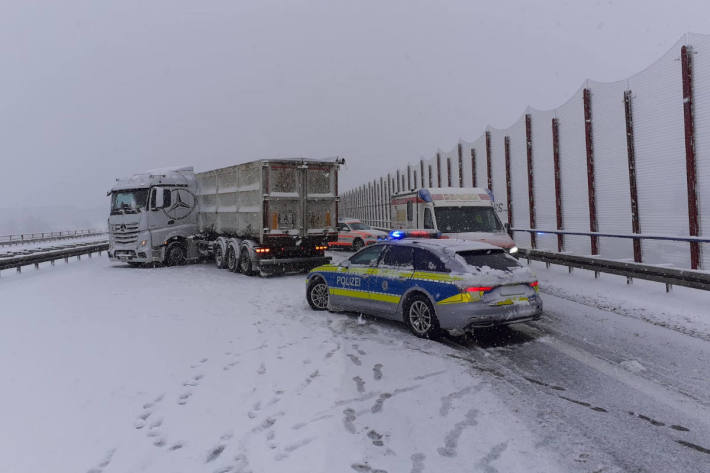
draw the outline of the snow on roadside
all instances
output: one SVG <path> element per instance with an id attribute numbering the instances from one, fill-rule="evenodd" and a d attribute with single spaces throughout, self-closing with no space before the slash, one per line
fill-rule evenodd
<path id="1" fill-rule="evenodd" d="M 175 472 L 306 472 L 494 471 L 559 471 L 557 454 L 536 445 L 538 440 L 495 394 L 489 378 L 453 357 L 449 346 L 412 337 L 402 325 L 349 315 L 310 311 L 305 301 L 303 275 L 253 279 L 202 265 L 175 268 L 135 269 L 110 263 L 103 257 L 5 277 L 0 280 L 0 366 L 4 386 L 0 393 L 0 471 Z"/>
<path id="2" fill-rule="evenodd" d="M 593 271 L 573 269 L 573 274 L 569 274 L 567 267 L 554 265 L 547 269 L 544 263 L 531 260 L 529 266 L 537 274 L 543 298 L 545 293 L 622 315 L 636 318 L 689 335 L 710 341 L 710 318 L 707 313 L 710 302 L 710 292 L 677 286 L 667 293 L 662 283 L 637 279 L 627 286 L 625 277 L 602 273 L 595 280 Z"/>

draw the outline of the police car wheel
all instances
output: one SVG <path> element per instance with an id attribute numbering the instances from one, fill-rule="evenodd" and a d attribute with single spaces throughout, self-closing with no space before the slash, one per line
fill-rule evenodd
<path id="1" fill-rule="evenodd" d="M 359 239 L 354 240 L 352 246 L 353 251 L 357 252 L 358 251 L 363 248 L 364 244 L 364 243 L 361 239 L 357 238 Z"/>
<path id="2" fill-rule="evenodd" d="M 433 307 L 427 297 L 423 295 L 418 294 L 409 298 L 406 303 L 404 309 L 404 316 L 405 322 L 414 335 L 423 338 L 433 338 L 438 334 L 439 328 L 438 320 Z"/>
<path id="3" fill-rule="evenodd" d="M 308 284 L 307 295 L 307 300 L 310 306 L 314 310 L 326 310 L 328 306 L 328 287 L 324 280 L 320 278 L 315 278 Z"/>

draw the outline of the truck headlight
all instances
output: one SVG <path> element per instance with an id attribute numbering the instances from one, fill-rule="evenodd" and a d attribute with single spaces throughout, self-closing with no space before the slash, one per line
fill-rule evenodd
<path id="1" fill-rule="evenodd" d="M 142 240 L 140 244 L 141 247 L 143 247 L 147 245 L 147 240 Z"/>
<path id="2" fill-rule="evenodd" d="M 516 254 L 518 251 L 518 247 L 516 246 L 512 246 L 514 247 L 510 248 L 509 252 L 512 256 L 512 254 Z"/>

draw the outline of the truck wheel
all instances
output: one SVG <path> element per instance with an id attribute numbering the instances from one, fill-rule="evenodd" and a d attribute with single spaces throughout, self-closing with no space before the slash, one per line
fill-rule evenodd
<path id="1" fill-rule="evenodd" d="M 439 324 L 433 306 L 427 297 L 422 294 L 415 294 L 407 299 L 404 305 L 403 312 L 404 321 L 415 336 L 422 338 L 435 338 L 439 332 Z"/>
<path id="2" fill-rule="evenodd" d="M 218 241 L 215 245 L 214 254 L 214 258 L 216 266 L 220 269 L 224 269 L 226 266 L 226 259 L 223 252 L 222 247 L 219 243 Z"/>
<path id="3" fill-rule="evenodd" d="M 252 267 L 252 263 L 247 249 L 243 248 L 241 251 L 239 261 L 239 268 L 240 272 L 246 275 L 251 275 L 255 274 L 255 273 Z"/>
<path id="4" fill-rule="evenodd" d="M 361 250 L 363 248 L 364 244 L 363 240 L 362 240 L 358 238 L 354 240 L 352 246 L 353 251 L 357 252 Z"/>
<path id="5" fill-rule="evenodd" d="M 324 280 L 319 277 L 314 277 L 308 285 L 307 290 L 307 301 L 312 309 L 318 311 L 327 309 L 328 305 L 328 298 L 329 294 L 328 287 Z"/>
<path id="6" fill-rule="evenodd" d="M 236 255 L 236 251 L 230 247 L 227 251 L 227 268 L 232 272 L 239 272 L 239 263 Z"/>
<path id="7" fill-rule="evenodd" d="M 168 247 L 166 251 L 166 266 L 178 266 L 186 264 L 186 254 L 184 246 L 179 242 L 172 242 Z"/>

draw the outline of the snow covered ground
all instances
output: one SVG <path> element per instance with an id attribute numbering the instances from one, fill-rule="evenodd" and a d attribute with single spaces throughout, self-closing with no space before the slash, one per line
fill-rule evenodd
<path id="1" fill-rule="evenodd" d="M 141 472 L 407 472 L 704 471 L 710 461 L 710 343 L 704 338 L 647 322 L 643 317 L 621 315 L 594 305 L 586 283 L 539 268 L 540 278 L 556 295 L 543 293 L 547 313 L 541 321 L 509 330 L 480 332 L 474 340 L 425 341 L 411 336 L 401 325 L 348 314 L 312 312 L 305 303 L 303 275 L 254 279 L 204 265 L 140 270 L 108 262 L 104 257 L 21 273 L 4 272 L 0 284 L 0 368 L 4 380 L 0 395 L 0 472 Z M 633 295 L 623 307 L 642 305 L 643 313 L 662 319 L 666 312 L 654 313 L 653 302 Z M 681 290 L 666 296 L 662 285 L 654 285 L 659 296 L 684 299 Z M 626 286 L 612 285 L 619 299 L 626 299 Z M 699 321 L 691 330 L 703 334 Z M 666 326 L 683 323 L 682 316 Z M 582 303 L 574 302 L 576 290 Z"/>

